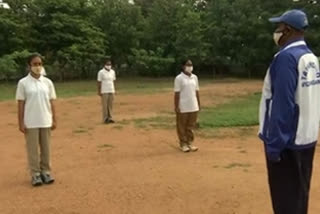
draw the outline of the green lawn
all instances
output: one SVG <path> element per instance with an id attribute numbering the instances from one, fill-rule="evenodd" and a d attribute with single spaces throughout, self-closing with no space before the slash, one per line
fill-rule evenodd
<path id="1" fill-rule="evenodd" d="M 241 127 L 241 133 L 245 135 L 253 131 L 248 127 L 258 125 L 258 109 L 261 93 L 256 93 L 250 95 L 237 98 L 227 103 L 212 107 L 207 107 L 202 110 L 199 115 L 199 123 L 200 131 L 203 130 L 204 131 L 209 129 L 214 130 L 217 128 L 228 127 Z M 131 121 L 122 121 L 128 123 L 132 122 L 137 127 L 142 128 L 146 128 L 175 129 L 175 114 L 172 112 L 166 112 L 164 113 L 160 113 L 159 116 L 147 118 L 142 118 Z M 209 136 L 217 134 L 218 133 L 205 133 Z"/>
<path id="2" fill-rule="evenodd" d="M 3 83 L 1 84 L 0 85 L 0 101 L 14 99 L 15 95 L 16 85 Z"/>
<path id="3" fill-rule="evenodd" d="M 238 98 L 228 103 L 222 104 L 215 107 L 210 108 L 206 108 L 202 110 L 199 116 L 200 126 L 202 128 L 227 127 L 242 126 L 252 126 L 258 124 L 258 109 L 261 93 L 257 93 L 244 97 Z"/>
<path id="4" fill-rule="evenodd" d="M 117 91 L 123 94 L 149 94 L 156 93 L 164 91 L 172 91 L 174 78 L 162 78 L 158 79 L 146 78 L 135 78 L 127 79 L 119 78 L 115 83 Z M 54 82 L 58 97 L 65 97 L 86 96 L 95 95 L 97 92 L 96 85 L 96 81 L 91 80 L 89 81 L 83 81 L 61 82 Z M 0 101 L 7 100 L 13 100 L 15 96 L 16 84 L 0 83 Z M 209 79 L 205 79 L 200 82 L 202 86 L 213 81 Z"/>
<path id="5" fill-rule="evenodd" d="M 261 94 L 259 92 L 251 95 L 234 99 L 228 103 L 223 104 L 213 107 L 206 107 L 199 113 L 200 129 L 225 127 L 246 126 L 258 125 L 258 107 Z M 173 78 L 152 79 L 142 78 L 135 78 L 131 79 L 118 79 L 116 83 L 117 91 L 123 94 L 150 94 L 165 91 L 172 91 L 173 83 Z M 62 97 L 87 96 L 96 94 L 96 81 L 74 81 L 76 82 L 56 83 L 55 84 L 58 96 Z M 133 121 L 138 127 L 173 128 L 175 124 L 174 114 L 162 113 L 157 117 L 153 118 L 143 118 Z M 2 84 L 0 86 L 0 100 L 14 100 L 16 85 L 14 84 Z M 206 80 L 201 80 L 201 86 L 212 82 L 212 80 L 208 79 Z"/>

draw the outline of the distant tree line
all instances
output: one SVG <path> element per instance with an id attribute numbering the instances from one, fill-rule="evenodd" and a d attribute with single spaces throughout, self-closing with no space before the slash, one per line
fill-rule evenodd
<path id="1" fill-rule="evenodd" d="M 46 68 L 48 75 L 55 79 L 63 81 L 70 79 L 90 79 L 95 78 L 98 69 L 102 67 L 105 57 L 111 57 L 120 75 L 137 75 L 159 77 L 173 75 L 179 72 L 181 61 L 186 58 L 192 58 L 196 72 L 211 75 L 243 75 L 249 77 L 262 76 L 277 49 L 273 43 L 272 36 L 275 27 L 267 21 L 269 17 L 279 15 L 288 9 L 301 8 L 307 12 L 311 26 L 306 35 L 308 43 L 316 54 L 320 55 L 320 5 L 317 1 L 297 0 L 139 0 L 132 1 L 121 0 L 3 0 L 10 8 L 0 7 L 0 80 L 6 80 L 17 79 L 25 74 L 25 57 L 31 52 L 40 52 L 45 58 Z"/>

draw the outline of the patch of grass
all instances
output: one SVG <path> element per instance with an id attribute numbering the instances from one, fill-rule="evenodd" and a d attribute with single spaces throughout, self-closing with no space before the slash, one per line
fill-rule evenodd
<path id="1" fill-rule="evenodd" d="M 117 124 L 124 125 L 126 125 L 130 124 L 130 120 L 129 120 L 123 119 L 125 120 L 117 121 Z"/>
<path id="2" fill-rule="evenodd" d="M 252 165 L 248 164 L 236 163 L 232 163 L 226 166 L 224 166 L 224 168 L 229 169 L 237 167 L 246 168 L 250 167 Z"/>
<path id="3" fill-rule="evenodd" d="M 113 129 L 122 130 L 124 127 L 120 125 L 117 125 L 112 127 Z"/>
<path id="4" fill-rule="evenodd" d="M 216 138 L 220 139 L 231 138 L 247 138 L 245 137 L 256 135 L 256 131 L 255 127 L 215 127 L 209 128 L 211 127 L 206 127 L 204 128 L 196 129 L 197 136 L 201 137 L 202 138 L 209 139 Z"/>
<path id="5" fill-rule="evenodd" d="M 260 93 L 256 93 L 249 96 L 239 98 L 232 101 L 228 103 L 222 104 L 212 108 L 206 108 L 201 111 L 199 116 L 200 120 L 200 127 L 203 128 L 224 127 L 247 126 L 253 126 L 258 124 L 258 108 L 261 95 Z"/>
<path id="6" fill-rule="evenodd" d="M 214 127 L 212 128 L 198 129 L 196 132 L 199 137 L 207 139 L 216 138 L 223 138 L 228 137 L 220 131 L 222 130 L 217 127 Z"/>
<path id="7" fill-rule="evenodd" d="M 215 138 L 224 138 L 228 136 L 224 135 L 221 133 L 219 128 L 210 128 L 212 129 L 206 128 L 208 129 L 201 129 L 196 132 L 197 136 L 201 137 L 202 138 L 208 139 Z"/>
<path id="8" fill-rule="evenodd" d="M 167 129 L 171 129 L 175 127 L 175 118 L 171 116 L 155 116 L 157 117 L 144 118 L 134 119 L 133 121 L 135 126 L 141 128 L 154 128 Z"/>
<path id="9" fill-rule="evenodd" d="M 228 103 L 224 104 L 211 108 L 206 108 L 200 112 L 199 118 L 200 124 L 200 129 L 197 129 L 197 133 L 200 137 L 207 138 L 223 138 L 235 136 L 239 137 L 245 137 L 254 133 L 254 128 L 249 126 L 253 126 L 258 124 L 258 106 L 260 99 L 260 92 L 255 94 L 238 98 Z M 176 123 L 175 120 L 175 114 L 169 113 L 157 117 L 134 119 L 133 122 L 136 127 L 146 129 L 151 128 L 170 129 L 174 129 Z M 226 127 L 239 127 L 236 129 L 231 129 Z M 226 128 L 225 130 L 220 128 Z"/>
<path id="10" fill-rule="evenodd" d="M 125 79 L 118 79 L 116 85 L 118 91 L 125 94 L 151 94 L 163 92 L 168 92 L 173 90 L 174 78 L 175 77 L 169 78 L 149 78 L 133 77 L 135 78 Z M 214 82 L 212 81 L 214 80 L 206 78 L 208 79 L 204 79 L 200 80 L 200 82 L 201 86 Z"/>
<path id="11" fill-rule="evenodd" d="M 149 78 L 135 77 L 133 78 L 120 78 L 116 80 L 116 91 L 125 94 L 150 94 L 162 92 L 167 91 L 172 91 L 174 78 Z M 54 81 L 54 83 L 58 97 L 65 97 L 88 96 L 97 95 L 97 82 L 94 80 L 86 80 L 84 81 L 78 81 L 60 82 Z M 0 101 L 9 100 L 14 100 L 17 84 L 17 82 L 11 83 L 0 83 Z M 202 86 L 214 81 L 211 79 L 204 79 L 199 81 Z"/>
<path id="12" fill-rule="evenodd" d="M 79 127 L 75 129 L 74 128 L 73 133 L 87 133 L 89 130 L 87 128 L 81 127 Z"/>
<path id="13" fill-rule="evenodd" d="M 15 84 L 5 83 L 1 83 L 0 86 L 0 101 L 6 100 L 15 99 L 16 87 L 16 85 Z"/>
<path id="14" fill-rule="evenodd" d="M 249 135 L 257 135 L 257 133 L 256 129 L 252 126 L 250 127 L 237 127 L 238 129 L 237 128 L 238 134 L 238 136 L 243 137 L 245 137 Z"/>
<path id="15" fill-rule="evenodd" d="M 128 79 L 120 78 L 116 80 L 116 91 L 122 94 L 151 94 L 171 90 L 173 83 L 173 79 L 163 78 L 159 79 L 139 78 L 134 78 Z M 55 83 L 56 88 L 58 96 L 61 97 L 87 96 L 96 95 L 97 91 L 96 81 L 91 80 L 89 81 L 76 81 L 61 83 Z M 121 103 L 124 104 L 126 103 Z"/>
<path id="16" fill-rule="evenodd" d="M 114 148 L 114 146 L 110 144 L 101 144 L 103 145 L 99 145 L 96 147 L 101 148 Z"/>
<path id="17" fill-rule="evenodd" d="M 58 97 L 67 97 L 84 96 L 88 96 L 93 95 L 97 93 L 96 85 L 96 81 L 91 81 L 81 81 L 61 82 L 54 82 L 55 86 Z M 77 101 L 74 101 L 75 104 L 78 104 Z"/>
<path id="18" fill-rule="evenodd" d="M 119 105 L 122 106 L 129 105 L 129 103 L 124 102 L 120 102 Z"/>

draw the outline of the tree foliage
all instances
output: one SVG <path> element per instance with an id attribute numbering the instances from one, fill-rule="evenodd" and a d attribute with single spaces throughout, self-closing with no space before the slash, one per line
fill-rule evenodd
<path id="1" fill-rule="evenodd" d="M 306 35 L 308 43 L 316 54 L 320 54 L 320 18 L 319 14 L 320 4 L 304 0 L 297 1 L 289 0 L 174 0 L 138 0 L 132 1 L 122 0 L 4 0 L 9 4 L 10 9 L 0 8 L 0 79 L 15 79 L 25 74 L 24 70 L 25 62 L 22 58 L 29 52 L 39 52 L 45 56 L 45 61 L 49 75 L 60 80 L 80 78 L 94 78 L 106 57 L 111 55 L 115 66 L 123 72 L 141 75 L 156 76 L 172 75 L 179 71 L 180 63 L 183 59 L 189 58 L 193 60 L 196 71 L 207 72 L 218 71 L 224 74 L 229 71 L 240 70 L 251 76 L 264 74 L 263 68 L 267 67 L 277 49 L 272 40 L 272 34 L 275 27 L 267 21 L 269 17 L 282 14 L 286 10 L 295 8 L 302 9 L 307 12 L 311 26 Z"/>

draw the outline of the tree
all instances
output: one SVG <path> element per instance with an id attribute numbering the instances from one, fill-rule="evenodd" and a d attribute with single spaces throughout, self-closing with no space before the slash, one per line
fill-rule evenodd
<path id="1" fill-rule="evenodd" d="M 33 6 L 29 8 L 32 17 L 33 39 L 34 47 L 37 47 L 37 50 L 45 55 L 48 62 L 52 64 L 56 63 L 58 70 L 60 80 L 65 80 L 66 69 L 71 69 L 76 71 L 76 76 L 85 78 L 90 76 L 90 72 L 94 71 L 89 69 L 95 64 L 100 64 L 103 57 L 104 57 L 107 44 L 105 37 L 101 30 L 92 23 L 92 20 L 83 17 L 90 17 L 93 11 L 92 9 L 86 0 L 73 1 L 74 0 L 46 0 L 48 1 L 35 0 Z"/>
<path id="2" fill-rule="evenodd" d="M 5 55 L 0 58 L 0 71 L 1 71 L 0 75 L 0 79 L 3 79 L 7 81 L 19 78 L 25 75 L 26 61 L 27 57 L 31 54 L 29 52 L 24 50 L 25 51 L 16 51 L 11 54 Z"/>
<path id="3" fill-rule="evenodd" d="M 24 20 L 24 11 L 15 9 L 14 4 L 11 3 L 14 1 L 9 1 L 11 9 L 7 9 L 0 7 L 0 57 L 6 54 L 9 54 L 15 51 L 22 50 L 28 47 L 29 37 L 29 32 L 28 30 L 30 26 Z M 23 3 L 23 0 L 18 2 Z"/>
<path id="4" fill-rule="evenodd" d="M 208 50 L 209 44 L 205 42 L 204 38 L 205 28 L 202 21 L 201 16 L 201 12 L 195 9 L 193 3 L 188 7 L 184 7 L 179 10 L 178 15 L 178 20 L 181 20 L 177 24 L 177 28 L 176 39 L 174 43 L 176 59 L 179 63 L 187 58 L 192 58 L 194 65 L 199 65 L 203 64 L 207 60 L 208 54 Z"/>
<path id="5" fill-rule="evenodd" d="M 139 7 L 135 5 L 130 4 L 127 0 L 120 0 L 116 1 L 110 0 L 96 0 L 92 1 L 96 8 L 96 14 L 95 21 L 97 26 L 102 30 L 106 37 L 108 41 L 109 47 L 104 49 L 105 52 L 112 56 L 116 63 L 116 64 L 120 65 L 128 62 L 128 57 L 131 53 L 131 48 L 139 48 L 140 42 L 143 35 L 141 34 L 144 24 L 144 20 Z"/>

